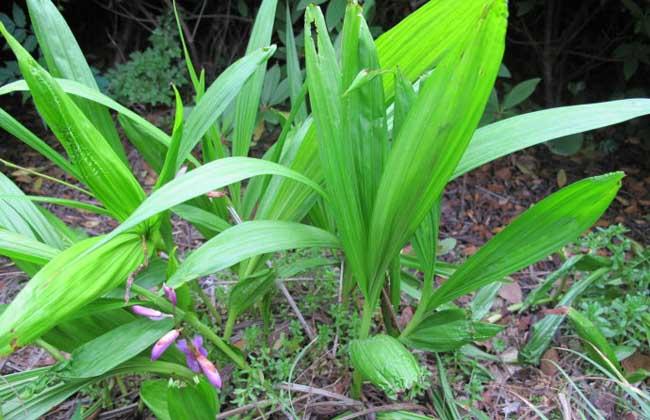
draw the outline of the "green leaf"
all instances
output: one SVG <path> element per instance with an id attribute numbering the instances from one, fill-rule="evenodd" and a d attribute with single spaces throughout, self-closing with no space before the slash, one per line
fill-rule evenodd
<path id="1" fill-rule="evenodd" d="M 247 156 L 257 120 L 257 116 L 260 105 L 260 101 L 266 70 L 266 60 L 264 60 L 239 91 L 235 108 L 235 122 L 233 135 L 232 156 Z M 246 54 L 251 54 L 261 48 L 267 48 L 271 41 L 277 5 L 277 0 L 263 0 L 257 14 L 247 47 Z"/>
<path id="2" fill-rule="evenodd" d="M 168 380 L 149 380 L 144 382 L 143 382 L 140 388 L 140 397 L 147 407 L 155 415 L 158 420 L 171 420 L 171 419 L 168 409 L 167 398 Z"/>
<path id="3" fill-rule="evenodd" d="M 502 278 L 534 263 L 549 255 L 571 241 L 595 223 L 608 207 L 620 187 L 623 173 L 618 172 L 582 180 L 560 190 L 541 201 L 519 216 L 508 226 L 494 237 L 460 267 L 434 294 L 428 304 L 429 310 L 434 308 Z"/>
<path id="4" fill-rule="evenodd" d="M 126 280 L 127 276 L 143 261 L 143 246 L 140 238 L 136 235 L 126 234 L 118 237 L 91 253 L 87 253 L 88 249 L 102 239 L 94 238 L 79 242 L 56 256 L 33 277 L 12 301 L 7 310 L 0 315 L 0 354 L 7 354 L 12 350 L 30 343 L 76 311 Z"/>
<path id="5" fill-rule="evenodd" d="M 79 179 L 78 171 L 71 165 L 69 161 L 14 118 L 0 108 L 0 127 L 51 161 L 58 166 L 65 172 Z"/>
<path id="6" fill-rule="evenodd" d="M 580 338 L 586 342 L 585 348 L 590 357 L 604 368 L 620 378 L 623 377 L 621 371 L 621 367 L 619 363 L 614 350 L 608 342 L 600 329 L 589 319 L 581 313 L 572 308 L 568 308 L 568 318 Z"/>
<path id="7" fill-rule="evenodd" d="M 224 187 L 248 178 L 260 175 L 276 175 L 285 176 L 306 184 L 318 192 L 322 192 L 321 188 L 316 184 L 302 175 L 278 164 L 258 159 L 243 157 L 232 157 L 217 160 L 204 165 L 196 169 L 176 178 L 154 192 L 117 228 L 108 235 L 101 243 L 104 243 L 117 235 L 135 227 L 142 222 L 159 213 L 172 208 L 193 198 Z"/>
<path id="8" fill-rule="evenodd" d="M 558 155 L 563 156 L 571 156 L 579 152 L 584 142 L 584 133 L 577 133 L 550 141 L 547 145 L 552 152 Z"/>
<path id="9" fill-rule="evenodd" d="M 67 244 L 61 236 L 56 227 L 48 219 L 45 212 L 28 200 L 18 200 L 4 199 L 0 198 L 0 226 L 8 230 L 46 244 L 54 248 L 61 249 L 65 248 Z M 0 196 L 7 196 L 26 197 L 22 191 L 8 178 L 4 174 L 0 173 Z"/>
<path id="10" fill-rule="evenodd" d="M 50 73 L 55 77 L 74 80 L 98 92 L 100 92 L 93 74 L 75 38 L 55 4 L 49 0 L 28 0 L 27 3 L 33 28 Z M 109 112 L 104 108 L 92 102 L 77 98 L 75 102 L 80 109 L 98 130 L 124 164 L 128 163 L 125 153 Z"/>
<path id="11" fill-rule="evenodd" d="M 215 418 L 219 408 L 217 400 L 217 391 L 202 377 L 197 384 L 188 384 L 183 387 L 169 386 L 167 389 L 167 405 L 170 418 L 176 420 L 206 420 Z"/>
<path id="12" fill-rule="evenodd" d="M 174 323 L 173 319 L 166 319 L 158 321 L 153 321 L 146 318 L 141 318 L 114 329 L 81 346 L 72 352 L 70 361 L 61 372 L 61 375 L 67 378 L 90 378 L 102 375 L 122 363 L 140 354 L 173 328 Z"/>
<path id="13" fill-rule="evenodd" d="M 245 259 L 258 255 L 290 249 L 314 247 L 335 248 L 339 246 L 338 239 L 330 233 L 314 227 L 293 222 L 271 221 L 260 221 L 246 222 L 233 226 L 210 240 L 189 255 L 170 280 L 169 286 L 176 287 L 195 278 L 216 272 L 229 267 Z"/>
<path id="14" fill-rule="evenodd" d="M 378 335 L 362 340 L 355 340 L 350 343 L 350 357 L 352 366 L 374 385 L 384 391 L 389 398 L 394 399 L 401 393 L 409 390 L 423 379 L 424 372 L 413 355 L 395 338 L 385 335 Z"/>
<path id="15" fill-rule="evenodd" d="M 300 65 L 293 28 L 289 3 L 286 3 L 286 12 L 285 17 L 286 21 L 285 32 L 285 37 L 287 61 L 286 67 L 292 108 L 296 105 L 303 82 L 300 67 Z M 307 117 L 306 107 L 303 102 L 299 107 L 297 113 L 298 121 L 304 121 Z"/>
<path id="16" fill-rule="evenodd" d="M 520 83 L 513 87 L 513 89 L 505 96 L 503 104 L 503 108 L 506 110 L 510 109 L 518 105 L 530 97 L 534 92 L 541 79 L 537 78 L 533 78 Z"/>
<path id="17" fill-rule="evenodd" d="M 417 349 L 435 352 L 442 352 L 455 350 L 466 344 L 476 341 L 483 341 L 493 337 L 504 328 L 494 324 L 476 322 L 468 319 L 464 311 L 459 309 L 452 309 L 433 313 L 427 317 L 414 329 L 408 335 L 400 337 L 400 340 L 409 346 Z"/>
<path id="18" fill-rule="evenodd" d="M 650 114 L 650 99 L 627 99 L 618 101 L 554 108 L 517 116 L 488 125 L 477 130 L 461 161 L 456 168 L 452 177 L 454 178 L 495 159 L 543 142 L 615 124 L 645 115 Z"/>
<path id="19" fill-rule="evenodd" d="M 376 418 L 378 420 L 434 420 L 434 418 L 432 417 L 422 415 L 405 411 L 392 411 L 388 412 L 381 412 L 377 413 Z"/>
<path id="20" fill-rule="evenodd" d="M 564 320 L 566 316 L 561 314 L 548 314 L 542 319 L 536 322 L 532 327 L 532 331 L 528 341 L 524 347 L 520 350 L 518 358 L 523 363 L 534 364 L 538 364 L 541 357 L 550 344 L 558 328 Z M 558 302 L 555 308 L 560 309 L 569 305 L 581 294 L 607 273 L 607 269 L 601 269 L 594 272 L 587 277 L 573 284 L 570 289 L 566 292 Z"/>
<path id="21" fill-rule="evenodd" d="M 4 229 L 0 229 L 0 255 L 13 259 L 41 265 L 45 264 L 60 252 L 60 250 L 20 234 L 8 231 Z"/>
<path id="22" fill-rule="evenodd" d="M 144 198 L 144 192 L 133 175 L 111 148 L 103 136 L 64 92 L 57 83 L 6 31 L 0 24 L 0 30 L 17 56 L 22 73 L 29 87 L 38 111 L 62 144 L 81 175 L 81 179 L 118 219 L 125 219 Z"/>
<path id="23" fill-rule="evenodd" d="M 378 295 L 386 265 L 410 238 L 434 205 L 465 151 L 478 124 L 497 75 L 503 54 L 507 21 L 507 4 L 502 1 L 495 1 L 485 5 L 478 23 L 465 27 L 466 35 L 455 49 L 449 52 L 423 84 L 390 152 L 378 189 L 381 193 L 376 200 L 370 224 L 368 241 L 370 245 L 368 265 L 373 297 Z M 432 108 L 440 111 L 431 115 Z M 423 176 L 433 168 L 435 172 Z M 467 25 L 474 23 L 468 20 Z"/>
<path id="24" fill-rule="evenodd" d="M 174 173 L 190 155 L 191 151 L 226 109 L 231 102 L 239 93 L 248 79 L 253 75 L 260 65 L 265 63 L 275 51 L 275 46 L 261 48 L 245 56 L 227 68 L 212 84 L 201 98 L 185 121 L 184 129 Z"/>

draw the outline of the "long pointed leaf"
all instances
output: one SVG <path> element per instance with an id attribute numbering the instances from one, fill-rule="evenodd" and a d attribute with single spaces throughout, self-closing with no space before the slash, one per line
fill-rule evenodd
<path id="1" fill-rule="evenodd" d="M 216 272 L 229 267 L 245 259 L 258 255 L 290 249 L 313 247 L 336 248 L 340 245 L 338 239 L 332 234 L 317 228 L 292 222 L 272 221 L 249 221 L 232 227 L 226 230 L 201 246 L 186 259 L 170 280 L 168 284 L 173 287 L 177 287 L 195 278 Z"/>

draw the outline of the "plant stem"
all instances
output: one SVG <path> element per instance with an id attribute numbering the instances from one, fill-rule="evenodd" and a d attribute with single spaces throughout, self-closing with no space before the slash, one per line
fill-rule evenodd
<path id="1" fill-rule="evenodd" d="M 213 332 L 211 328 L 202 323 L 193 312 L 186 312 L 176 307 L 176 316 L 180 319 L 188 323 L 209 340 L 241 368 L 246 368 L 247 364 L 243 357 L 237 353 L 229 346 L 227 342 L 223 340 Z M 157 306 L 161 309 L 167 312 L 172 313 L 174 309 L 173 305 L 160 296 L 138 285 L 134 284 L 131 289 L 137 293 L 148 298 Z"/>
<path id="2" fill-rule="evenodd" d="M 367 300 L 364 302 L 363 309 L 362 318 L 359 331 L 359 336 L 358 334 L 359 339 L 364 339 L 369 336 L 372 320 L 374 313 L 375 305 L 369 304 Z"/>
<path id="3" fill-rule="evenodd" d="M 236 318 L 237 317 L 231 316 L 229 313 L 228 319 L 227 317 L 226 324 L 224 329 L 223 338 L 225 340 L 229 340 L 231 336 L 233 331 Z"/>
<path id="4" fill-rule="evenodd" d="M 36 345 L 46 350 L 53 358 L 59 362 L 62 362 L 67 360 L 65 356 L 56 348 L 42 339 L 36 339 L 35 342 Z"/>
<path id="5" fill-rule="evenodd" d="M 222 319 L 215 306 L 212 302 L 210 298 L 205 292 L 200 285 L 198 281 L 192 281 L 191 283 L 196 292 L 212 317 L 214 318 L 215 322 L 218 326 L 222 326 Z"/>

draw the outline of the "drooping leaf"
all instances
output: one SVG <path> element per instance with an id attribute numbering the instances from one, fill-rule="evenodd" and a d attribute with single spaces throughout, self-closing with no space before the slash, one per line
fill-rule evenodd
<path id="1" fill-rule="evenodd" d="M 517 116 L 488 125 L 477 130 L 461 161 L 456 168 L 452 177 L 454 178 L 495 159 L 543 142 L 615 124 L 645 115 L 650 114 L 650 99 L 627 99 L 623 100 L 583 105 L 554 108 Z"/>
<path id="2" fill-rule="evenodd" d="M 263 254 L 290 249 L 313 247 L 335 248 L 339 246 L 338 239 L 330 233 L 314 227 L 293 222 L 271 221 L 259 221 L 246 222 L 231 227 L 204 244 L 187 257 L 170 280 L 169 285 L 176 288 L 189 280 L 227 268 L 247 258 Z"/>
<path id="3" fill-rule="evenodd" d="M 395 338 L 385 335 L 377 335 L 366 339 L 351 341 L 350 346 L 350 357 L 352 366 L 374 385 L 380 388 L 390 398 L 395 399 L 401 393 L 410 389 L 422 379 L 424 372 L 413 355 Z"/>
<path id="4" fill-rule="evenodd" d="M 23 261 L 39 265 L 45 264 L 61 251 L 29 237 L 0 228 L 0 255 L 8 257 L 15 260 Z"/>
<path id="5" fill-rule="evenodd" d="M 5 111 L 0 108 L 0 127 L 5 130 L 16 138 L 35 150 L 58 166 L 67 173 L 77 178 L 79 177 L 78 173 L 75 167 L 71 165 L 69 161 L 62 156 L 55 150 Z"/>
<path id="6" fill-rule="evenodd" d="M 131 172 L 110 146 L 108 142 L 72 100 L 63 91 L 57 83 L 0 24 L 0 31 L 6 39 L 18 60 L 21 71 L 29 87 L 38 111 L 64 147 L 79 172 L 81 179 L 118 219 L 125 219 L 144 197 L 144 192 Z"/>
<path id="7" fill-rule="evenodd" d="M 66 242 L 61 236 L 58 230 L 47 218 L 44 213 L 34 204 L 28 200 L 22 200 L 0 199 L 0 226 L 10 231 L 29 237 L 46 244 L 54 248 L 62 249 L 67 246 Z M 0 195 L 25 197 L 24 193 L 8 178 L 4 174 L 0 173 Z"/>
<path id="8" fill-rule="evenodd" d="M 612 201 L 621 185 L 622 173 L 618 172 L 582 180 L 560 190 L 544 199 L 519 216 L 508 226 L 493 238 L 463 264 L 434 294 L 427 307 L 431 309 L 500 279 L 533 263 L 547 256 L 571 241 L 595 223 Z"/>
<path id="9" fill-rule="evenodd" d="M 260 175 L 277 175 L 289 177 L 299 182 L 305 183 L 317 191 L 322 192 L 319 186 L 305 177 L 281 165 L 263 160 L 244 157 L 232 157 L 217 160 L 204 165 L 196 169 L 176 178 L 151 194 L 122 224 L 108 235 L 102 242 L 103 243 L 121 233 L 128 231 L 149 218 L 198 196 L 202 195 L 248 178 Z"/>
<path id="10" fill-rule="evenodd" d="M 173 327 L 173 319 L 168 319 L 153 321 L 143 317 L 134 321 L 116 328 L 102 335 L 78 348 L 73 351 L 69 362 L 61 372 L 61 375 L 67 378 L 90 378 L 102 375 L 120 364 L 136 356 L 141 353 L 152 345 Z"/>
<path id="11" fill-rule="evenodd" d="M 12 350 L 30 343 L 73 313 L 122 282 L 144 260 L 142 240 L 136 235 L 125 234 L 118 237 L 87 255 L 84 255 L 90 247 L 98 242 L 101 238 L 93 238 L 79 242 L 56 256 L 37 273 L 18 294 L 0 317 L 0 354 L 7 354 Z"/>

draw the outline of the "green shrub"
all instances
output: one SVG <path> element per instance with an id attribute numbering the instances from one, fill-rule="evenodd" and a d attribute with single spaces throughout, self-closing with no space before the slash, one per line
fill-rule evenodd
<path id="1" fill-rule="evenodd" d="M 173 105 L 173 93 L 168 85 L 173 84 L 178 87 L 185 85 L 187 81 L 182 60 L 182 52 L 173 21 L 173 16 L 169 15 L 162 19 L 160 24 L 152 33 L 149 38 L 150 47 L 143 51 L 138 51 L 131 54 L 128 61 L 117 65 L 106 73 L 109 81 L 109 91 L 118 101 L 128 104 L 153 105 Z"/>

